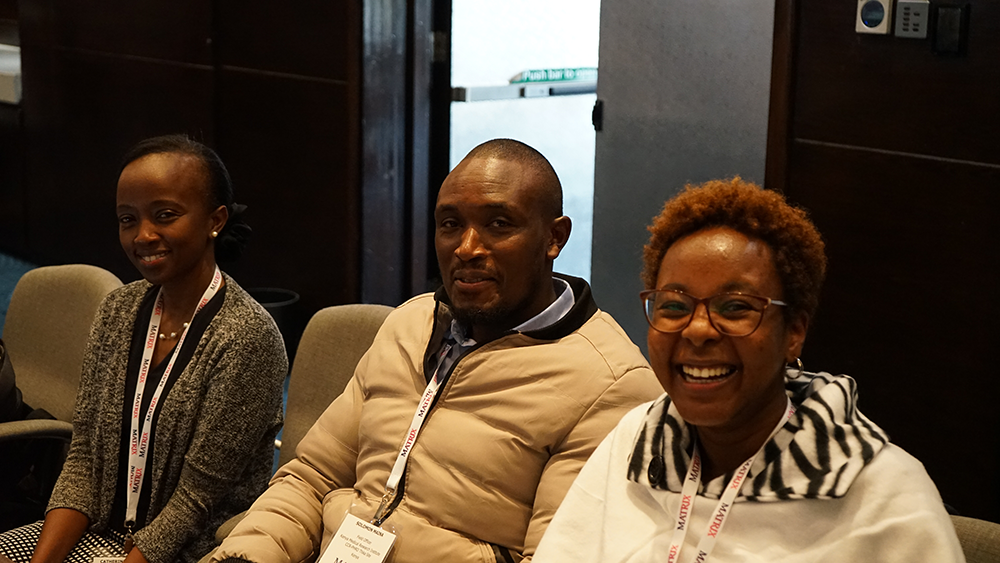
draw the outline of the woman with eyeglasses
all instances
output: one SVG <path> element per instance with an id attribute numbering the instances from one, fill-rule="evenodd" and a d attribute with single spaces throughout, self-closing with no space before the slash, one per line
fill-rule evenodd
<path id="1" fill-rule="evenodd" d="M 954 530 L 935 486 L 919 462 L 889 441 L 885 433 L 858 411 L 856 385 L 851 377 L 805 372 L 799 359 L 827 266 L 823 241 L 804 211 L 788 205 L 781 195 L 735 178 L 690 187 L 667 204 L 649 229 L 653 235 L 645 249 L 642 300 L 648 322 L 649 361 L 667 394 L 630 412 L 588 461 L 555 516 L 533 559 L 536 563 L 571 562 L 837 561 L 965 561 Z"/>

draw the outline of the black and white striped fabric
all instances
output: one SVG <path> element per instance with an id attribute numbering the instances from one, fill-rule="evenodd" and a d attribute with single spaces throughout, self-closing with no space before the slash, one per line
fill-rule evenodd
<path id="1" fill-rule="evenodd" d="M 744 486 L 737 501 L 773 501 L 795 499 L 839 498 L 845 495 L 859 473 L 888 442 L 888 437 L 880 428 L 858 411 L 856 382 L 848 376 L 823 373 L 804 373 L 797 378 L 786 377 L 786 392 L 797 409 L 795 414 L 765 446 L 764 452 L 751 467 L 749 484 Z M 629 462 L 628 479 L 653 488 L 680 493 L 691 455 L 691 428 L 681 417 L 669 397 L 663 396 L 652 404 L 636 439 Z M 699 495 L 717 499 L 733 474 L 729 474 L 701 486 Z"/>
<path id="2" fill-rule="evenodd" d="M 113 530 L 108 530 L 101 534 L 86 532 L 63 562 L 68 563 L 93 563 L 96 558 L 110 557 L 125 558 L 124 548 L 125 536 Z M 42 527 L 42 521 L 20 527 L 0 534 L 0 554 L 4 555 L 14 563 L 29 563 L 40 535 Z"/>

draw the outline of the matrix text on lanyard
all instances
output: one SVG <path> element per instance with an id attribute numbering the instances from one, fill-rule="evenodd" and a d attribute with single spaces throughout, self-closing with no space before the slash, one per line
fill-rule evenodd
<path id="1" fill-rule="evenodd" d="M 723 526 L 731 513 L 733 504 L 746 479 L 750 469 L 764 447 L 794 414 L 796 409 L 786 397 L 786 409 L 778 423 L 760 449 L 740 466 L 724 490 L 713 514 L 706 532 L 697 545 L 698 553 L 694 560 L 695 563 L 705 563 L 712 551 Z M 681 499 L 673 535 L 667 557 L 667 563 L 677 563 L 687 531 L 688 518 L 693 512 L 693 507 L 701 477 L 702 464 L 696 437 L 691 462 L 681 492 Z"/>
<path id="2" fill-rule="evenodd" d="M 138 504 L 143 482 L 143 477 L 147 463 L 147 454 L 153 418 L 159 404 L 160 397 L 190 328 L 194 318 L 217 293 L 223 280 L 221 272 L 216 265 L 213 278 L 198 304 L 187 327 L 183 331 L 155 390 L 143 419 L 140 411 L 147 377 L 151 367 L 153 353 L 156 343 L 163 311 L 163 302 L 162 287 L 158 292 L 153 311 L 151 316 L 137 381 L 131 417 L 129 453 L 129 471 L 127 483 L 126 510 L 126 527 L 130 534 L 136 521 Z"/>
<path id="3" fill-rule="evenodd" d="M 394 499 L 398 485 L 405 470 L 409 454 L 426 419 L 441 384 L 439 380 L 440 369 L 452 346 L 447 344 L 439 354 L 438 362 L 433 375 L 427 385 L 412 419 L 403 444 L 394 464 L 387 482 L 385 492 L 372 521 L 377 527 L 389 517 L 387 511 L 390 502 Z"/>

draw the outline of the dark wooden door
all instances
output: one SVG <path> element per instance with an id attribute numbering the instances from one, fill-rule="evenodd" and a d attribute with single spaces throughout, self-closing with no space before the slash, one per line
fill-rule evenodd
<path id="1" fill-rule="evenodd" d="M 972 0 L 965 54 L 953 58 L 933 54 L 932 40 L 863 35 L 853 32 L 855 3 L 778 0 L 767 183 L 808 209 L 826 240 L 830 263 L 827 282 L 803 357 L 808 369 L 848 373 L 859 381 L 860 409 L 887 431 L 894 442 L 922 461 L 948 504 L 967 516 L 1000 521 L 1000 420 L 1000 370 L 993 358 L 1000 347 L 998 288 L 1000 276 L 996 213 L 1000 208 L 1000 3 Z"/>

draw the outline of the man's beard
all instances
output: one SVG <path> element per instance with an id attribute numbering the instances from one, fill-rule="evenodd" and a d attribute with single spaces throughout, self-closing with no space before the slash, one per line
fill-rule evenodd
<path id="1" fill-rule="evenodd" d="M 474 326 L 481 327 L 509 329 L 514 326 L 504 326 L 511 323 L 510 319 L 513 311 L 513 307 L 501 305 L 497 305 L 488 309 L 476 308 L 465 308 L 453 307 L 452 311 L 453 315 L 460 325 L 470 329 Z"/>
<path id="2" fill-rule="evenodd" d="M 485 329 L 498 333 L 510 330 L 527 320 L 525 315 L 531 307 L 538 293 L 531 291 L 520 297 L 518 302 L 505 301 L 500 295 L 494 303 L 486 306 L 451 304 L 452 315 L 463 328 L 470 330 L 474 327 Z"/>

